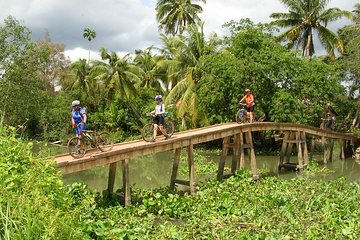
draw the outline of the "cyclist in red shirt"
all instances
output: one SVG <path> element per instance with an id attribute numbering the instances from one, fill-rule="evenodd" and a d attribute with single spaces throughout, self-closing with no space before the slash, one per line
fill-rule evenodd
<path id="1" fill-rule="evenodd" d="M 253 121 L 254 114 L 253 114 L 255 106 L 254 97 L 250 89 L 246 89 L 245 92 L 246 92 L 245 96 L 238 102 L 240 103 L 244 101 L 246 102 L 247 112 L 247 116 L 249 119 L 250 123 L 254 122 Z"/>

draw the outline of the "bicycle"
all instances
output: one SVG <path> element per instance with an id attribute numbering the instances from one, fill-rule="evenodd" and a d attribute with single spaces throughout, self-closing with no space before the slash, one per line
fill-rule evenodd
<path id="1" fill-rule="evenodd" d="M 143 140 L 149 142 L 153 141 L 154 125 L 154 121 L 155 115 L 154 115 L 151 113 L 147 113 L 146 115 L 150 117 L 151 117 L 150 122 L 148 123 L 142 128 L 141 133 Z M 171 137 L 173 135 L 174 131 L 175 130 L 173 121 L 169 120 L 166 120 L 163 126 L 165 130 L 168 135 L 168 137 Z M 168 112 L 165 112 L 164 117 L 166 117 L 167 113 Z"/>
<path id="2" fill-rule="evenodd" d="M 101 132 L 97 132 L 96 130 L 81 130 L 80 125 L 81 124 L 77 124 L 76 127 L 77 128 L 79 133 L 79 137 L 72 137 L 68 142 L 68 150 L 70 155 L 75 158 L 80 158 L 84 156 L 86 154 L 87 150 L 87 144 L 90 144 L 92 148 L 97 148 L 101 151 L 103 152 L 111 150 L 113 147 L 113 141 L 111 136 L 110 133 L 109 133 L 105 131 Z"/>
<path id="3" fill-rule="evenodd" d="M 334 130 L 335 128 L 335 119 L 333 117 L 329 116 L 325 117 L 327 118 L 321 118 L 322 122 L 320 126 L 321 130 L 322 129 Z"/>
<path id="4" fill-rule="evenodd" d="M 241 107 L 236 114 L 235 118 L 237 123 L 244 123 L 249 122 L 249 119 L 247 115 L 247 110 L 245 108 L 246 104 L 244 103 L 239 103 L 239 104 Z"/>

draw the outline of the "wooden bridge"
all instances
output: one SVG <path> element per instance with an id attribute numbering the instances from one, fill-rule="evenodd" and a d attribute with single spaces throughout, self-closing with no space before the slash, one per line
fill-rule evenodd
<path id="1" fill-rule="evenodd" d="M 257 122 L 253 123 L 242 124 L 234 123 L 225 123 L 176 133 L 168 140 L 159 137 L 157 142 L 151 143 L 140 140 L 115 144 L 113 149 L 108 152 L 92 151 L 80 159 L 74 159 L 68 154 L 55 156 L 56 163 L 58 168 L 63 174 L 67 174 L 94 168 L 105 165 L 109 165 L 108 191 L 112 196 L 114 186 L 116 171 L 116 163 L 122 160 L 123 187 L 125 202 L 125 206 L 131 202 L 130 196 L 129 173 L 128 163 L 131 158 L 148 154 L 152 154 L 166 151 L 175 150 L 170 186 L 174 188 L 176 184 L 186 185 L 190 187 L 190 192 L 195 194 L 195 177 L 193 149 L 194 145 L 219 139 L 223 139 L 223 145 L 218 168 L 217 177 L 222 178 L 233 174 L 240 168 L 244 168 L 245 155 L 244 151 L 246 148 L 249 157 L 253 178 L 258 180 L 259 176 L 257 170 L 256 160 L 252 137 L 252 132 L 265 131 L 269 131 L 282 132 L 282 145 L 279 163 L 279 167 L 285 166 L 290 163 L 290 157 L 294 146 L 296 146 L 297 152 L 297 159 L 296 168 L 301 169 L 307 165 L 309 156 L 306 137 L 313 136 L 321 138 L 325 147 L 325 139 L 334 139 L 341 140 L 342 146 L 341 157 L 344 158 L 344 149 L 348 146 L 350 142 L 358 142 L 360 137 L 352 134 L 341 133 L 323 129 L 297 124 L 265 122 Z M 189 170 L 189 179 L 185 180 L 177 179 L 178 168 L 180 159 L 180 153 L 183 148 L 187 150 Z M 224 173 L 225 161 L 229 148 L 233 150 L 231 169 L 230 173 Z"/>

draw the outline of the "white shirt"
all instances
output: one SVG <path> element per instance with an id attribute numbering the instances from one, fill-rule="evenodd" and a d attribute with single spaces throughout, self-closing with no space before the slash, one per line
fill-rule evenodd
<path id="1" fill-rule="evenodd" d="M 158 104 L 160 105 L 156 105 L 155 110 L 155 115 L 159 115 L 164 113 L 165 111 L 165 105 L 163 104 Z"/>

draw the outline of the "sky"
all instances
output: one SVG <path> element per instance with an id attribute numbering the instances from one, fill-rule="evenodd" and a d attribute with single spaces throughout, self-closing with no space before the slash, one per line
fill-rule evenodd
<path id="1" fill-rule="evenodd" d="M 43 39 L 45 30 L 49 32 L 52 42 L 65 44 L 65 54 L 73 61 L 82 58 L 87 59 L 89 49 L 91 49 L 91 59 L 99 59 L 99 49 L 103 47 L 110 52 L 116 52 L 121 55 L 132 52 L 137 49 L 144 49 L 151 46 L 161 46 L 155 9 L 156 0 L 0 0 L 0 25 L 2 25 L 5 18 L 10 15 L 16 18 L 23 25 L 29 28 L 32 33 L 32 40 Z M 205 4 L 200 4 L 203 8 L 203 13 L 198 15 L 204 22 L 205 35 L 209 35 L 214 32 L 221 36 L 226 34 L 227 30 L 221 27 L 224 23 L 233 20 L 237 21 L 243 18 L 249 18 L 256 23 L 260 22 L 265 23 L 271 21 L 270 14 L 276 12 L 287 12 L 286 8 L 281 4 L 280 0 L 207 0 Z M 328 7 L 337 7 L 341 9 L 350 11 L 354 10 L 354 6 L 360 0 L 331 0 Z M 90 42 L 82 37 L 84 28 L 94 29 L 97 36 Z M 352 23 L 348 20 L 342 20 L 329 25 L 329 28 L 335 31 L 340 27 Z M 194 0 L 193 3 L 199 3 Z"/>

